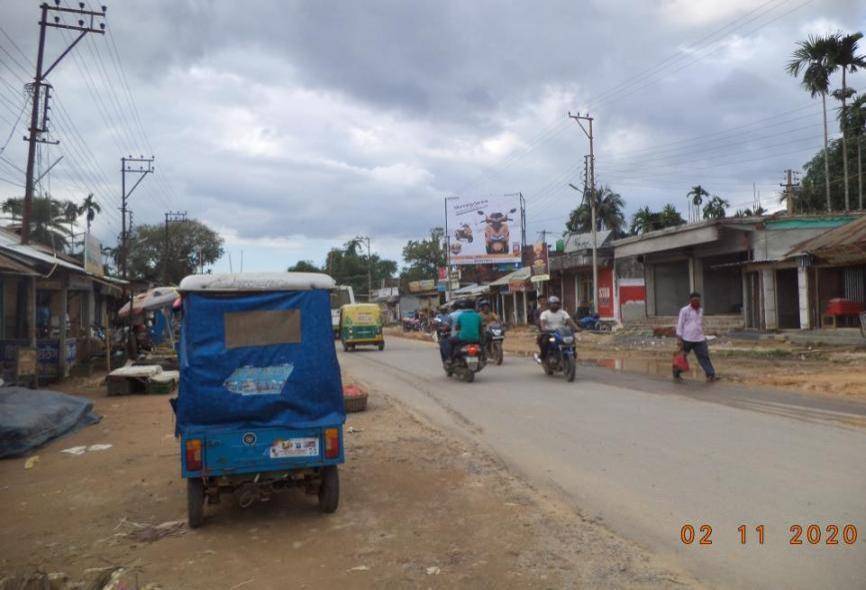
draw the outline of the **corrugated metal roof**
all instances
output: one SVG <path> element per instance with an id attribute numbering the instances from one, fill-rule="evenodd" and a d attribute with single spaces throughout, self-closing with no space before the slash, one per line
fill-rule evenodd
<path id="1" fill-rule="evenodd" d="M 17 235 L 0 227 L 0 250 L 52 265 L 56 265 L 85 274 L 87 274 L 82 267 L 71 263 L 58 257 L 44 252 L 29 245 L 20 244 L 20 239 Z"/>
<path id="2" fill-rule="evenodd" d="M 531 277 L 531 267 L 523 267 L 496 280 L 490 283 L 490 286 L 503 286 L 507 285 L 511 282 L 526 281 Z"/>
<path id="3" fill-rule="evenodd" d="M 0 254 L 0 271 L 8 272 L 30 276 L 38 276 L 38 273 L 32 268 L 6 255 Z"/>
<path id="4" fill-rule="evenodd" d="M 566 237 L 564 249 L 565 253 L 591 249 L 592 247 L 592 232 L 570 234 Z M 602 247 L 608 240 L 612 234 L 612 230 L 603 230 L 597 232 L 597 246 Z"/>
<path id="5" fill-rule="evenodd" d="M 788 252 L 787 257 L 809 254 L 832 263 L 845 263 L 866 260 L 866 216 L 861 218 L 827 231 L 813 238 L 796 245 Z"/>

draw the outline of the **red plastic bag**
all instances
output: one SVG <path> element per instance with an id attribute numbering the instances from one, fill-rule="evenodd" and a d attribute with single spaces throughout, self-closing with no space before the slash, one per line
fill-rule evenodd
<path id="1" fill-rule="evenodd" d="M 689 364 L 685 352 L 680 351 L 675 354 L 673 360 L 673 370 L 680 372 L 689 372 Z"/>

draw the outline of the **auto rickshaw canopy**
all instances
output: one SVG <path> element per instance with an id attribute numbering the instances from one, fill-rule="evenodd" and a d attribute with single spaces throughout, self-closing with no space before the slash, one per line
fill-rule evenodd
<path id="1" fill-rule="evenodd" d="M 182 433 L 201 426 L 282 426 L 296 428 L 315 427 L 343 423 L 345 419 L 340 372 L 333 343 L 330 311 L 329 292 L 336 284 L 330 276 L 316 273 L 253 273 L 229 275 L 197 275 L 186 277 L 180 284 L 184 313 L 179 348 L 181 375 L 178 398 L 174 404 L 178 431 Z"/>

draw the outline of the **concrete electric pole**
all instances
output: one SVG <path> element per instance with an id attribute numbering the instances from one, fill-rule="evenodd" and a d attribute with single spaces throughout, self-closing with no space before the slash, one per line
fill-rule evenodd
<path id="1" fill-rule="evenodd" d="M 785 193 L 787 213 L 792 216 L 795 212 L 795 188 L 799 186 L 799 183 L 795 182 L 793 177 L 795 173 L 792 169 L 788 169 L 785 171 L 786 177 L 786 182 L 779 185 L 785 188 Z"/>
<path id="2" fill-rule="evenodd" d="M 50 88 L 44 81 L 53 70 L 86 34 L 91 33 L 104 34 L 105 22 L 95 22 L 105 18 L 106 7 L 102 5 L 101 12 L 86 10 L 81 2 L 78 9 L 60 6 L 58 1 L 57 6 L 50 6 L 46 3 L 40 4 L 41 14 L 39 25 L 39 35 L 36 68 L 34 79 L 31 85 L 32 103 L 29 131 L 29 136 L 24 138 L 28 143 L 28 151 L 25 175 L 25 191 L 22 215 L 21 244 L 29 243 L 34 185 L 34 172 L 37 143 L 54 143 L 41 138 L 41 134 L 47 132 Z M 46 35 L 47 28 L 65 29 L 79 32 L 79 34 L 54 61 L 48 68 L 43 70 Z M 40 124 L 40 97 L 42 88 L 46 88 L 42 107 L 42 120 Z M 78 19 L 72 24 L 65 23 L 63 18 L 66 14 Z M 53 17 L 53 22 L 49 22 L 49 12 Z"/>
<path id="3" fill-rule="evenodd" d="M 575 120 L 589 140 L 590 152 L 588 156 L 589 176 L 589 198 L 591 211 L 592 253 L 592 272 L 593 280 L 592 311 L 597 313 L 598 283 L 597 236 L 597 207 L 596 190 L 594 168 L 594 148 L 593 119 L 588 113 L 585 115 L 573 115 L 569 112 L 568 117 Z M 584 127 L 583 121 L 587 121 L 588 127 Z"/>
<path id="4" fill-rule="evenodd" d="M 121 157 L 122 167 L 121 166 L 122 181 L 121 210 L 122 223 L 121 236 L 121 247 L 119 260 L 123 278 L 128 280 L 128 245 L 129 235 L 131 231 L 131 211 L 129 212 L 130 218 L 129 229 L 126 222 L 128 209 L 127 205 L 128 199 L 147 174 L 154 173 L 153 163 L 154 159 L 154 155 L 147 159 L 142 156 L 138 158 L 129 157 Z M 139 174 L 138 178 L 128 192 L 126 188 L 126 178 L 127 174 Z M 134 168 L 134 164 L 138 164 L 138 169 Z"/>
<path id="5" fill-rule="evenodd" d="M 164 249 L 162 260 L 163 272 L 163 278 L 164 284 L 169 285 L 169 254 L 170 250 L 169 246 L 170 242 L 169 229 L 170 224 L 175 223 L 183 223 L 187 221 L 187 211 L 175 211 L 177 212 L 169 211 L 164 214 L 165 218 Z M 201 255 L 200 250 L 198 255 Z"/>

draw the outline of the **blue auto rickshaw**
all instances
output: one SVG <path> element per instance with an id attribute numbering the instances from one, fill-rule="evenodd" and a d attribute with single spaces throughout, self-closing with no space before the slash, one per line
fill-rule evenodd
<path id="1" fill-rule="evenodd" d="M 177 418 L 176 435 L 180 437 L 182 474 L 187 481 L 189 526 L 198 528 L 204 521 L 204 503 L 219 504 L 221 494 L 233 493 L 239 505 L 245 508 L 284 488 L 299 487 L 317 497 L 322 512 L 335 512 L 339 503 L 338 465 L 344 462 L 343 429 L 345 418 L 341 379 L 332 334 L 329 292 L 336 285 L 331 277 L 315 273 L 264 273 L 258 274 L 188 276 L 180 283 L 183 317 L 179 344 L 180 380 L 178 397 L 172 402 Z"/>

